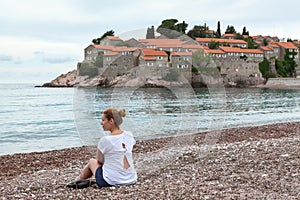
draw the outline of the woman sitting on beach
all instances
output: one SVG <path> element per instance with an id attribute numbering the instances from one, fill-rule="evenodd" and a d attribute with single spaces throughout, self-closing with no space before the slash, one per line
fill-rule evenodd
<path id="1" fill-rule="evenodd" d="M 94 175 L 96 179 L 96 182 L 99 187 L 107 187 L 117 185 L 127 185 L 134 184 L 137 180 L 137 174 L 133 166 L 132 151 L 135 141 L 131 133 L 120 129 L 120 126 L 123 121 L 122 117 L 125 117 L 126 113 L 124 109 L 118 111 L 117 109 L 113 108 L 107 108 L 102 115 L 102 122 L 101 124 L 105 132 L 106 131 L 110 131 L 110 134 L 101 138 L 98 144 L 97 149 L 96 158 L 91 158 L 88 163 L 83 169 L 81 173 L 78 178 L 80 180 L 68 184 L 68 187 L 79 188 L 80 184 Z M 81 186 L 81 188 L 89 186 L 85 184 L 85 186 Z"/>

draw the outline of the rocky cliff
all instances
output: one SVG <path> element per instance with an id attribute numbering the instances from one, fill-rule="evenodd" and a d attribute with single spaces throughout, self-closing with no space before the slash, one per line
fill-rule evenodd
<path id="1" fill-rule="evenodd" d="M 50 82 L 46 83 L 43 84 L 42 87 L 73 87 L 75 85 L 77 76 L 77 70 L 73 70 L 65 74 L 62 74 Z"/>
<path id="2" fill-rule="evenodd" d="M 77 70 L 73 70 L 65 74 L 62 74 L 50 82 L 42 84 L 42 87 L 165 87 L 180 86 L 188 83 L 185 81 L 166 81 L 161 79 L 157 79 L 156 77 L 151 78 L 147 77 L 139 77 L 133 78 L 126 75 L 116 77 L 110 80 L 100 75 L 93 78 L 89 78 L 88 76 L 77 76 Z"/>

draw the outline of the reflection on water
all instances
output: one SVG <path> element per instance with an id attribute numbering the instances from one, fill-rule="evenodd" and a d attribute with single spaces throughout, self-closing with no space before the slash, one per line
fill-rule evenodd
<path id="1" fill-rule="evenodd" d="M 193 93 L 187 90 L 177 91 L 165 88 L 144 88 L 130 89 L 123 88 L 121 89 L 98 89 L 90 92 L 90 95 L 94 95 L 94 115 L 100 124 L 101 113 L 105 108 L 110 107 L 125 108 L 128 114 L 124 119 L 123 129 L 132 131 L 138 139 L 144 139 L 174 135 L 196 133 L 211 130 L 213 126 L 221 129 L 242 126 L 260 125 L 272 123 L 295 121 L 300 121 L 300 110 L 299 105 L 300 95 L 300 90 L 266 89 L 226 89 L 225 94 L 212 94 L 206 89 L 201 88 L 194 89 Z"/>

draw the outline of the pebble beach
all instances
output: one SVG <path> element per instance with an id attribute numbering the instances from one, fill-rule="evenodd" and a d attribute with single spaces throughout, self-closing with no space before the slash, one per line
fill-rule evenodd
<path id="1" fill-rule="evenodd" d="M 192 135 L 138 141 L 134 149 L 135 163 L 138 174 L 138 182 L 130 186 L 117 186 L 106 188 L 100 188 L 95 185 L 84 189 L 71 189 L 66 187 L 67 183 L 73 181 L 83 167 L 94 154 L 93 147 L 80 147 L 42 152 L 25 153 L 0 156 L 1 169 L 0 174 L 0 199 L 109 199 L 273 199 L 300 199 L 300 122 L 285 123 L 228 129 L 212 132 L 208 132 Z"/>

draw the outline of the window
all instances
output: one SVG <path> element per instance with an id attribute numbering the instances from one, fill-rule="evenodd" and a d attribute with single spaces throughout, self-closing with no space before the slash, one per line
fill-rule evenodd
<path id="1" fill-rule="evenodd" d="M 111 61 L 111 57 L 107 57 L 106 59 L 107 61 Z"/>
<path id="2" fill-rule="evenodd" d="M 87 51 L 87 54 L 91 54 L 93 52 L 91 51 Z"/>
<path id="3" fill-rule="evenodd" d="M 153 66 L 155 64 L 152 62 L 147 62 L 147 66 Z"/>

